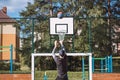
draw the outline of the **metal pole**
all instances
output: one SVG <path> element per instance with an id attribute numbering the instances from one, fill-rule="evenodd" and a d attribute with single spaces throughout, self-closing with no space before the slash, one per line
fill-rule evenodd
<path id="1" fill-rule="evenodd" d="M 50 0 L 51 7 L 50 10 L 50 15 L 53 16 L 53 11 L 52 4 L 52 0 Z"/>
<path id="2" fill-rule="evenodd" d="M 73 53 L 75 49 L 74 48 L 74 34 L 72 37 L 72 51 Z"/>
<path id="3" fill-rule="evenodd" d="M 85 72 L 84 65 L 85 67 L 84 61 L 84 57 L 82 57 L 82 80 L 85 80 Z"/>
<path id="4" fill-rule="evenodd" d="M 88 31 L 89 43 L 89 52 L 92 52 L 91 41 L 91 22 L 89 18 L 87 22 L 88 24 Z"/>
<path id="5" fill-rule="evenodd" d="M 31 76 L 32 80 L 34 80 L 34 55 L 31 55 L 32 59 L 31 60 L 31 65 L 32 69 L 31 67 L 31 72 L 32 78 Z"/>
<path id="6" fill-rule="evenodd" d="M 109 52 L 110 51 L 109 55 L 113 54 L 112 53 L 112 43 L 111 39 L 112 41 L 111 36 L 111 32 L 110 19 L 111 14 L 110 11 L 110 4 L 111 0 L 108 0 L 108 21 L 109 33 L 109 43 L 110 41 L 109 50 L 110 48 Z"/>
<path id="7" fill-rule="evenodd" d="M 109 59 L 109 55 L 107 59 L 108 68 L 108 72 L 110 72 L 110 67 L 108 66 L 110 66 L 109 62 L 110 64 Z"/>
<path id="8" fill-rule="evenodd" d="M 110 57 L 110 72 L 114 72 L 113 71 L 112 68 L 113 70 L 112 61 L 112 54 Z"/>
<path id="9" fill-rule="evenodd" d="M 107 58 L 106 56 L 105 63 L 105 69 L 107 73 L 108 68 L 107 64 L 108 66 L 107 62 Z"/>
<path id="10" fill-rule="evenodd" d="M 92 57 L 92 72 L 94 72 L 94 57 Z"/>
<path id="11" fill-rule="evenodd" d="M 32 18 L 32 53 L 34 53 L 34 18 Z"/>
<path id="12" fill-rule="evenodd" d="M 11 43 L 10 48 L 10 72 L 12 75 L 13 71 L 13 45 Z"/>
<path id="13" fill-rule="evenodd" d="M 89 57 L 89 80 L 92 80 L 92 54 L 90 54 Z"/>
<path id="14" fill-rule="evenodd" d="M 101 72 L 103 72 L 103 59 L 101 59 Z"/>

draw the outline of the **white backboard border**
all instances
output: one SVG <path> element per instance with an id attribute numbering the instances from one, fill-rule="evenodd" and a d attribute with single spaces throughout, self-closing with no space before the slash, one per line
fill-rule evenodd
<path id="1" fill-rule="evenodd" d="M 63 32 L 68 33 L 68 24 L 55 24 L 55 33 L 58 33 L 63 30 Z M 62 27 L 62 28 L 61 29 L 61 27 Z M 58 29 L 59 29 L 59 30 L 58 31 Z"/>
<path id="2" fill-rule="evenodd" d="M 74 31 L 73 24 L 73 17 L 62 17 L 64 18 L 51 17 L 49 20 L 49 27 L 50 35 L 58 35 L 59 33 L 58 34 L 59 31 L 57 30 L 65 30 L 65 34 L 70 35 L 71 35 L 75 32 L 72 31 Z"/>

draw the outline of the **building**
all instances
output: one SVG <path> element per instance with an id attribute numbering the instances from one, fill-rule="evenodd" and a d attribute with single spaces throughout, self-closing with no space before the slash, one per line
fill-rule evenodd
<path id="1" fill-rule="evenodd" d="M 113 41 L 114 50 L 113 48 L 114 51 L 112 52 L 118 53 L 120 56 L 120 26 L 118 25 L 114 25 L 113 28 L 114 29 L 114 33 L 112 38 L 114 42 Z"/>
<path id="2" fill-rule="evenodd" d="M 14 27 L 14 24 L 17 22 L 15 20 L 10 18 L 7 14 L 7 7 L 3 7 L 0 11 L 0 46 L 10 46 L 12 43 L 13 47 L 13 58 L 15 61 L 16 57 L 16 49 L 15 51 L 16 47 L 20 46 L 19 45 L 19 41 L 18 34 L 16 27 Z M 10 52 L 0 52 L 0 60 L 9 60 L 10 58 Z M 2 48 L 2 50 L 7 50 L 4 48 Z M 7 49 L 8 51 L 10 50 L 8 49 Z"/>

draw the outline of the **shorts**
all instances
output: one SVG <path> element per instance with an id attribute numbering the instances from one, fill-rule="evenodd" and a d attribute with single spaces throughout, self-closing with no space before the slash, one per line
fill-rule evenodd
<path id="1" fill-rule="evenodd" d="M 58 77 L 54 80 L 68 80 L 68 77 L 67 76 L 60 78 L 62 77 L 56 76 Z"/>

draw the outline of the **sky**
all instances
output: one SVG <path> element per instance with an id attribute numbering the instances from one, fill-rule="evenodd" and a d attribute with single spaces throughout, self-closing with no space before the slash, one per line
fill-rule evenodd
<path id="1" fill-rule="evenodd" d="M 33 3 L 34 0 L 0 0 L 0 9 L 2 9 L 2 7 L 6 6 L 7 8 L 7 15 L 11 17 L 12 18 L 20 17 L 19 12 L 21 12 L 21 10 L 25 10 L 26 5 L 27 7 L 27 2 L 29 2 Z"/>

